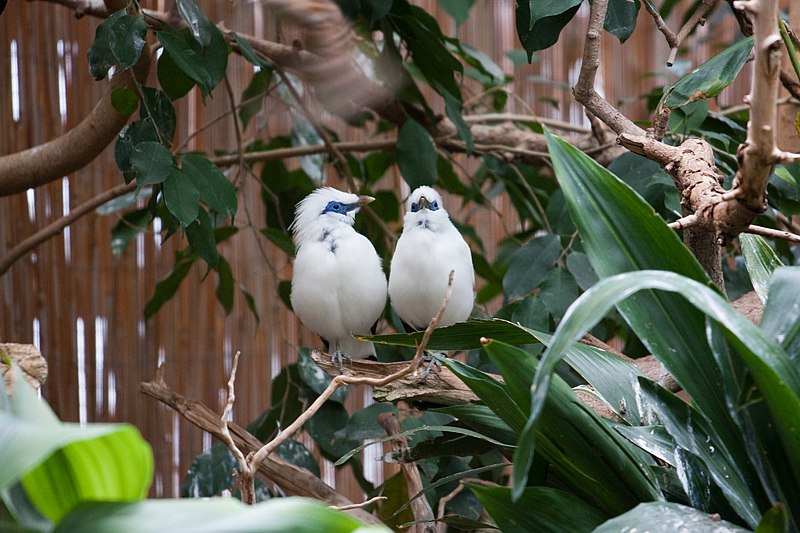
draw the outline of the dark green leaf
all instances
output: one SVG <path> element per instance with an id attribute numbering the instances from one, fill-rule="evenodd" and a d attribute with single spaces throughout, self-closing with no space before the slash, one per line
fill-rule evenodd
<path id="1" fill-rule="evenodd" d="M 578 296 L 580 291 L 578 286 L 574 279 L 570 273 L 561 268 L 553 268 L 547 274 L 541 285 L 541 289 L 539 295 L 551 316 L 558 321 L 564 314 L 569 306 Z"/>
<path id="2" fill-rule="evenodd" d="M 116 162 L 119 169 L 123 172 L 126 182 L 131 182 L 135 177 L 135 173 L 131 161 L 131 157 L 135 146 L 143 142 L 160 142 L 158 134 L 153 126 L 152 122 L 145 120 L 139 120 L 124 127 L 120 132 L 116 141 L 114 153 Z"/>
<path id="3" fill-rule="evenodd" d="M 195 259 L 191 257 L 178 258 L 178 254 L 176 252 L 176 263 L 171 273 L 165 278 L 157 283 L 153 295 L 145 305 L 144 314 L 145 320 L 154 315 L 162 306 L 174 296 L 183 280 L 188 274 Z"/>
<path id="4" fill-rule="evenodd" d="M 186 235 L 193 250 L 212 268 L 216 267 L 219 263 L 220 258 L 217 248 L 214 233 L 214 227 L 210 217 L 204 208 L 200 207 L 198 209 L 195 221 L 186 226 Z M 232 287 L 229 287 L 230 291 L 228 296 L 232 299 Z M 223 284 L 222 277 L 222 273 L 220 273 L 220 283 Z M 225 302 L 220 300 L 224 308 Z M 232 285 L 232 278 L 230 282 Z M 228 266 L 229 274 L 230 270 Z"/>
<path id="5" fill-rule="evenodd" d="M 466 483 L 467 487 L 474 492 L 487 511 L 505 533 L 549 532 L 554 533 L 591 531 L 607 518 L 604 514 L 575 496 L 559 490 L 545 487 L 528 487 L 516 501 L 512 500 L 510 488 L 504 487 L 491 487 Z"/>
<path id="6" fill-rule="evenodd" d="M 115 110 L 124 115 L 132 115 L 138 107 L 139 103 L 139 99 L 136 93 L 127 87 L 121 87 L 112 90 L 111 95 L 111 103 Z"/>
<path id="7" fill-rule="evenodd" d="M 142 95 L 143 98 L 140 105 L 140 113 L 141 117 L 151 124 L 151 127 L 155 127 L 158 132 L 159 136 L 158 140 L 167 146 L 170 145 L 175 134 L 176 122 L 177 122 L 175 110 L 171 100 L 165 92 L 151 87 L 141 87 Z"/>
<path id="8" fill-rule="evenodd" d="M 251 81 L 242 93 L 242 104 L 239 110 L 239 117 L 242 123 L 242 127 L 246 128 L 250 121 L 261 109 L 273 76 L 273 71 L 270 67 L 269 69 L 263 69 L 255 73 Z"/>
<path id="9" fill-rule="evenodd" d="M 108 72 L 116 63 L 116 59 L 111 50 L 110 43 L 113 25 L 123 17 L 127 16 L 126 11 L 123 9 L 112 14 L 97 27 L 94 40 L 87 54 L 91 75 L 97 80 L 104 78 Z"/>
<path id="10" fill-rule="evenodd" d="M 180 34 L 170 30 L 164 30 L 156 32 L 157 37 L 164 47 L 166 51 L 170 53 L 172 59 L 178 68 L 198 84 L 205 95 L 213 88 L 211 76 L 201 57 L 192 47 L 190 42 Z"/>
<path id="11" fill-rule="evenodd" d="M 610 0 L 608 6 L 604 23 L 604 29 L 616 37 L 623 43 L 628 39 L 633 32 L 636 26 L 636 22 L 640 5 L 639 0 Z"/>
<path id="12" fill-rule="evenodd" d="M 548 0 L 543 2 L 536 0 L 517 1 L 515 15 L 517 35 L 528 55 L 528 62 L 532 60 L 534 52 L 548 48 L 556 42 L 561 31 L 573 17 L 579 8 L 581 0 Z"/>
<path id="13" fill-rule="evenodd" d="M 236 459 L 225 444 L 219 442 L 195 458 L 184 478 L 181 488 L 181 498 L 208 498 L 221 495 L 222 491 L 232 489 L 235 482 L 234 471 L 238 466 Z"/>
<path id="14" fill-rule="evenodd" d="M 573 252 L 568 255 L 566 259 L 566 264 L 568 269 L 581 289 L 586 290 L 597 282 L 598 278 L 585 253 L 579 252 Z"/>
<path id="15" fill-rule="evenodd" d="M 298 369 L 303 382 L 315 392 L 320 395 L 331 382 L 332 377 L 320 368 L 310 357 L 308 349 L 301 349 L 298 353 Z M 339 388 L 329 399 L 342 404 L 346 400 L 347 392 L 346 388 Z"/>
<path id="16" fill-rule="evenodd" d="M 193 37 L 200 45 L 204 47 L 208 46 L 211 41 L 211 29 L 212 25 L 200 8 L 197 5 L 194 0 L 177 0 L 177 9 L 181 17 L 187 24 L 191 31 Z"/>
<path id="17" fill-rule="evenodd" d="M 223 257 L 219 257 L 219 259 L 215 269 L 218 275 L 218 282 L 215 294 L 218 300 L 225 310 L 226 315 L 232 311 L 234 294 L 234 280 L 232 271 L 228 262 Z M 188 227 L 187 234 L 188 236 Z"/>
<path id="18" fill-rule="evenodd" d="M 248 308 L 251 312 L 255 318 L 257 324 L 261 323 L 260 322 L 260 316 L 258 312 L 255 300 L 251 293 L 249 292 L 240 284 L 239 288 L 243 295 Z"/>
<path id="19" fill-rule="evenodd" d="M 198 46 L 196 43 L 193 47 L 197 51 L 210 78 L 210 84 L 209 91 L 218 85 L 224 77 L 227 67 L 229 50 L 228 45 L 222 33 L 214 24 L 209 27 L 211 38 L 210 44 L 198 50 Z"/>
<path id="20" fill-rule="evenodd" d="M 789 518 L 786 506 L 784 503 L 778 502 L 764 514 L 761 521 L 755 531 L 755 533 L 783 533 L 789 530 Z"/>
<path id="21" fill-rule="evenodd" d="M 189 226 L 198 218 L 200 194 L 192 179 L 183 170 L 174 168 L 163 183 L 162 187 L 165 202 L 168 209 L 184 227 Z"/>
<path id="22" fill-rule="evenodd" d="M 408 119 L 398 132 L 396 157 L 398 166 L 404 179 L 413 190 L 422 185 L 433 185 L 436 181 L 437 154 L 431 136 L 419 123 L 412 119 Z"/>
<path id="23" fill-rule="evenodd" d="M 146 228 L 152 219 L 152 215 L 147 207 L 146 208 L 124 214 L 112 230 L 111 248 L 115 258 L 119 258 L 128 244 L 133 239 Z"/>
<path id="24" fill-rule="evenodd" d="M 137 144 L 133 149 L 130 160 L 132 165 L 136 172 L 137 185 L 141 186 L 151 184 L 162 183 L 173 170 L 172 162 L 173 164 L 172 153 L 159 142 L 148 141 Z"/>
<path id="25" fill-rule="evenodd" d="M 741 233 L 739 237 L 743 255 L 752 284 L 762 303 L 766 303 L 773 272 L 779 267 L 784 265 L 769 245 L 762 237 L 745 233 Z"/>
<path id="26" fill-rule="evenodd" d="M 630 511 L 609 520 L 594 529 L 592 533 L 617 533 L 621 531 L 647 531 L 651 533 L 673 533 L 677 531 L 690 531 L 698 533 L 748 533 L 748 530 L 713 516 L 700 510 L 670 502 L 646 502 L 638 505 Z"/>
<path id="27" fill-rule="evenodd" d="M 797 289 L 800 285 L 800 271 L 796 268 L 789 268 L 785 267 L 776 269 L 773 276 L 769 299 L 767 301 L 761 323 L 761 327 L 766 334 L 781 344 L 796 367 L 800 366 L 800 293 Z"/>
<path id="28" fill-rule="evenodd" d="M 392 0 L 361 0 L 361 10 L 365 18 L 372 23 L 384 17 L 390 12 L 392 5 Z"/>
<path id="29" fill-rule="evenodd" d="M 444 9 L 459 25 L 467 20 L 469 16 L 469 12 L 475 0 L 439 0 L 439 3 Z"/>
<path id="30" fill-rule="evenodd" d="M 295 256 L 295 247 L 291 236 L 283 230 L 268 227 L 262 229 L 261 232 L 268 239 L 291 257 Z"/>
<path id="31" fill-rule="evenodd" d="M 120 71 L 128 69 L 137 62 L 145 43 L 147 25 L 142 18 L 129 15 L 123 9 L 111 15 L 102 23 L 97 28 L 94 41 L 88 53 L 90 72 L 95 79 L 101 79 L 106 76 L 110 68 L 117 64 L 120 64 Z"/>
<path id="32" fill-rule="evenodd" d="M 260 56 L 252 47 L 248 40 L 242 38 L 234 32 L 230 32 L 234 39 L 243 57 L 252 64 L 263 69 L 272 68 L 270 62 Z"/>
<path id="33" fill-rule="evenodd" d="M 175 62 L 170 52 L 165 48 L 158 59 L 157 68 L 157 76 L 160 86 L 164 91 L 173 101 L 181 98 L 187 94 L 195 85 L 195 81 L 184 72 Z"/>
<path id="34" fill-rule="evenodd" d="M 460 99 L 454 96 L 447 91 L 443 91 L 445 102 L 445 110 L 446 114 L 455 125 L 459 138 L 465 141 L 467 153 L 471 154 L 474 148 L 474 146 L 471 129 L 468 124 L 464 121 L 462 114 L 463 108 L 463 104 Z"/>
<path id="35" fill-rule="evenodd" d="M 555 264 L 561 253 L 560 239 L 556 236 L 551 235 L 536 238 L 519 248 L 512 257 L 507 271 L 503 281 L 503 287 L 507 299 L 515 299 L 525 296 L 542 283 L 550 270 Z"/>
<path id="36" fill-rule="evenodd" d="M 182 172 L 188 177 L 199 192 L 199 197 L 209 208 L 226 217 L 233 217 L 237 209 L 237 201 L 235 187 L 222 173 L 219 168 L 204 156 L 199 154 L 187 154 L 181 157 Z"/>
<path id="37" fill-rule="evenodd" d="M 359 445 L 358 441 L 347 438 L 342 429 L 348 425 L 349 415 L 342 404 L 334 402 L 326 402 L 321 407 L 307 423 L 305 428 L 328 460 L 335 461 L 348 452 Z"/>
<path id="38" fill-rule="evenodd" d="M 281 458 L 290 463 L 305 469 L 317 477 L 321 476 L 319 465 L 314 457 L 308 449 L 301 443 L 293 439 L 288 439 L 277 448 L 276 452 Z"/>
<path id="39" fill-rule="evenodd" d="M 662 101 L 664 106 L 671 108 L 676 108 L 701 99 L 714 97 L 735 79 L 748 57 L 753 46 L 753 37 L 748 37 L 729 47 L 719 54 L 713 57 L 682 78 L 667 90 Z"/>

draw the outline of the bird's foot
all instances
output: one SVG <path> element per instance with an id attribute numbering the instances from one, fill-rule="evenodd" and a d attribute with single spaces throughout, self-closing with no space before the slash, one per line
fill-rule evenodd
<path id="1" fill-rule="evenodd" d="M 338 350 L 331 354 L 331 363 L 337 363 L 339 368 L 340 374 L 344 374 L 344 370 L 343 361 L 346 360 L 349 362 L 352 362 L 352 358 L 348 355 Z"/>
<path id="2" fill-rule="evenodd" d="M 426 351 L 423 355 L 421 359 L 422 362 L 427 364 L 420 378 L 419 382 L 425 381 L 432 371 L 433 367 L 435 367 L 440 371 L 442 364 L 437 357 L 445 357 L 445 354 L 441 352 L 432 352 Z"/>

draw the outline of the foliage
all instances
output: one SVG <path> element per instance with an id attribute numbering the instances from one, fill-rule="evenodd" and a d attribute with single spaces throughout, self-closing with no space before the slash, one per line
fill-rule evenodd
<path id="1" fill-rule="evenodd" d="M 483 52 L 444 34 L 434 17 L 406 0 L 339 0 L 360 35 L 361 54 L 374 61 L 374 75 L 396 84 L 401 105 L 416 112 L 400 125 L 364 118 L 350 122 L 368 132 L 396 129 L 396 148 L 344 157 L 359 192 L 375 195 L 374 214 L 391 227 L 398 225 L 401 198 L 391 191 L 376 190 L 381 177 L 395 162 L 410 188 L 430 183 L 448 192 L 453 205 L 485 207 L 500 194 L 508 195 L 518 226 L 498 243 L 493 261 L 473 227 L 460 226 L 470 241 L 481 286 L 477 303 L 503 301 L 498 313 L 435 331 L 429 349 L 468 351 L 464 360 L 447 359 L 444 364 L 470 387 L 482 403 L 433 409 L 416 405 L 403 415 L 425 486 L 424 494 L 409 495 L 398 477 L 377 488 L 366 480 L 357 450 L 362 440 L 382 438 L 375 415 L 395 406 L 375 405 L 350 416 L 339 397 L 327 403 L 305 428 L 325 458 L 344 458 L 369 496 L 382 492 L 396 497 L 377 512 L 389 522 L 403 515 L 409 498 L 426 497 L 434 504 L 453 491 L 460 479 L 478 477 L 495 487 L 472 483 L 446 505 L 448 524 L 492 522 L 504 530 L 611 531 L 619 524 L 653 530 L 684 523 L 694 531 L 800 528 L 800 510 L 788 504 L 800 500 L 800 376 L 798 268 L 796 250 L 749 236 L 727 250 L 727 294 L 740 295 L 754 287 L 767 306 L 760 327 L 744 321 L 710 282 L 699 264 L 665 223 L 680 217 L 673 181 L 655 164 L 629 153 L 605 168 L 538 124 L 530 129 L 545 133 L 552 169 L 486 154 L 473 174 L 462 180 L 427 128 L 442 108 L 469 154 L 476 148 L 464 114 L 477 110 L 503 111 L 510 77 Z M 290 76 L 274 76 L 275 66 L 235 32 L 224 36 L 192 0 L 176 2 L 186 29 L 161 27 L 154 33 L 162 47 L 157 69 L 159 86 L 114 95 L 118 111 L 139 114 L 120 134 L 114 152 L 123 177 L 150 199 L 146 208 L 127 212 L 113 233 L 115 254 L 157 218 L 167 237 L 185 233 L 189 245 L 176 253 L 174 270 L 158 284 L 144 314 L 152 317 L 174 294 L 198 259 L 217 274 L 217 297 L 226 313 L 232 310 L 235 284 L 232 268 L 217 246 L 238 233 L 232 222 L 238 207 L 236 184 L 209 157 L 175 146 L 176 102 L 196 87 L 206 98 L 223 80 L 233 48 L 255 69 L 236 116 L 246 129 L 269 97 L 295 103 Z M 654 95 L 652 109 L 671 109 L 666 140 L 676 143 L 688 135 L 704 137 L 714 146 L 717 166 L 730 179 L 738 168 L 736 150 L 744 138 L 747 116 L 730 117 L 710 110 L 708 103 L 738 75 L 753 43 L 743 38 Z M 305 503 L 262 503 L 245 512 L 229 500 L 199 511 L 195 502 L 118 503 L 53 509 L 29 496 L 24 504 L 65 525 L 95 520 L 107 528 L 128 527 L 139 519 L 180 517 L 209 527 L 223 511 L 245 522 L 261 516 L 323 518 L 349 531 L 353 523 Z M 294 252 L 288 231 L 295 203 L 326 180 L 324 159 L 303 159 L 298 169 L 274 159 L 247 169 L 259 179 L 266 213 L 262 235 L 290 255 Z M 263 440 L 290 423 L 319 393 L 327 382 L 302 351 L 299 363 L 284 368 L 273 385 L 272 404 L 249 429 Z M 89 59 L 91 74 L 102 78 L 113 65 L 123 71 L 137 62 L 147 30 L 142 19 L 119 11 L 99 26 Z M 517 1 L 516 28 L 527 59 L 556 42 L 582 1 Z M 631 358 L 653 353 L 691 398 L 690 404 L 643 375 L 634 365 L 602 350 L 574 343 L 586 331 L 601 339 L 617 339 Z M 197 460 L 184 483 L 185 496 L 211 496 L 231 487 L 230 456 L 217 447 Z M 770 208 L 756 223 L 775 228 L 776 213 L 800 214 L 799 167 L 778 165 L 770 181 Z M 292 132 L 241 147 L 249 153 L 322 142 L 310 118 L 294 112 Z M 635 31 L 640 1 L 611 0 L 604 28 L 622 43 Z M 5 505 L 10 511 L 20 506 L 11 496 L 48 480 L 31 469 L 54 450 L 44 450 L 21 471 L 6 474 Z M 420 334 L 377 335 L 380 360 L 403 358 Z M 390 254 L 381 227 L 360 216 L 356 228 L 370 237 L 388 265 Z M 575 390 L 589 390 L 618 416 L 613 420 L 602 419 L 576 396 Z M 284 458 L 315 471 L 312 454 L 293 441 L 280 450 Z M 472 1 L 448 1 L 441 4 L 458 24 L 469 17 Z M 476 81 L 487 96 L 476 104 L 464 98 L 464 80 Z M 128 430 L 104 428 L 96 438 L 137 440 Z M 105 500 L 141 499 L 140 492 L 116 492 Z M 46 461 L 70 461 L 86 454 L 58 452 Z M 510 479 L 501 466 L 513 461 Z M 240 288 L 253 313 L 252 296 Z M 708 520 L 716 512 L 724 522 Z"/>

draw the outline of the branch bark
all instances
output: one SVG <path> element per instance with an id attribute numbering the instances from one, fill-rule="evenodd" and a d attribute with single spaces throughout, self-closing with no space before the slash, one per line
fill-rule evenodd
<path id="1" fill-rule="evenodd" d="M 150 64 L 149 49 L 145 47 L 138 63 L 130 70 L 120 73 L 112 78 L 104 94 L 91 113 L 74 128 L 57 138 L 35 147 L 13 154 L 0 157 L 0 197 L 16 194 L 33 187 L 37 187 L 58 179 L 84 167 L 96 158 L 115 138 L 128 121 L 129 117 L 118 112 L 111 103 L 111 94 L 115 89 L 126 88 L 138 93 L 137 82 L 146 79 Z"/>

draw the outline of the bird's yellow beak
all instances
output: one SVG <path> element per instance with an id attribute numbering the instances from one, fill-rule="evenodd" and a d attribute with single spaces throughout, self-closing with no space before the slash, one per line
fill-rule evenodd
<path id="1" fill-rule="evenodd" d="M 376 199 L 373 197 L 365 195 L 360 195 L 357 204 L 360 207 L 366 205 L 374 201 Z"/>

